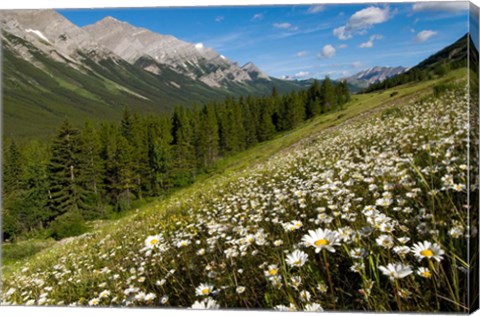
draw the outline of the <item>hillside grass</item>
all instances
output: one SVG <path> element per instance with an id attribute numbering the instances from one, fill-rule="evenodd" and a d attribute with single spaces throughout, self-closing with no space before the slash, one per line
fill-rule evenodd
<path id="1" fill-rule="evenodd" d="M 210 173 L 199 175 L 194 183 L 189 187 L 177 190 L 164 199 L 149 203 L 125 215 L 121 218 L 109 221 L 95 221 L 95 223 L 88 223 L 92 231 L 104 236 L 123 225 L 149 216 L 153 213 L 164 210 L 173 201 L 180 200 L 186 197 L 195 196 L 211 189 L 216 179 L 223 178 L 231 181 L 233 177 L 242 177 L 242 171 L 247 170 L 258 163 L 263 162 L 273 155 L 283 150 L 291 150 L 292 145 L 309 138 L 316 137 L 327 129 L 336 127 L 353 119 L 359 119 L 359 115 L 370 115 L 401 102 L 405 102 L 412 99 L 420 99 L 432 94 L 436 85 L 460 81 L 466 78 L 466 69 L 458 69 L 439 79 L 418 83 L 411 83 L 383 91 L 365 94 L 353 95 L 351 100 L 342 110 L 317 117 L 288 132 L 278 134 L 274 139 L 261 143 L 256 146 L 245 151 L 220 160 L 217 164 L 215 169 Z M 28 261 L 30 266 L 42 265 L 46 262 L 52 262 L 60 254 L 68 249 L 68 244 L 73 238 L 67 242 L 63 241 L 57 242 L 50 240 L 28 240 L 12 244 L 2 244 L 2 269 L 3 277 L 7 278 L 13 273 L 22 269 Z"/>

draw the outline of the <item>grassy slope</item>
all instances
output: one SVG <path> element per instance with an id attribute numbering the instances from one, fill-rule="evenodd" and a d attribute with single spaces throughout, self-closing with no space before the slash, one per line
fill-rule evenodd
<path id="1" fill-rule="evenodd" d="M 316 137 L 327 129 L 336 127 L 352 120 L 361 119 L 365 116 L 370 116 L 386 108 L 411 99 L 419 99 L 432 93 L 432 87 L 439 83 L 465 79 L 467 74 L 466 69 L 459 69 L 440 79 L 414 84 L 408 84 L 380 92 L 359 95 L 355 95 L 342 111 L 320 116 L 291 131 L 277 135 L 275 139 L 262 143 L 248 150 L 220 161 L 214 174 L 201 175 L 192 186 L 177 191 L 165 200 L 151 203 L 120 219 L 103 225 L 93 242 L 100 240 L 111 232 L 122 230 L 122 226 L 148 219 L 152 213 L 168 210 L 173 203 L 207 192 L 213 187 L 217 180 L 231 181 L 243 175 L 249 168 L 283 150 L 293 150 L 296 143 L 311 137 Z M 42 245 L 36 248 L 41 251 L 35 255 L 34 250 L 30 253 L 17 249 L 25 246 L 25 242 L 17 246 L 11 244 L 5 248 L 6 256 L 2 260 L 2 267 L 3 277 L 7 277 L 11 273 L 23 268 L 27 261 L 31 267 L 54 263 L 58 257 L 67 252 L 71 247 L 64 240 L 57 243 L 44 243 L 40 241 L 31 241 L 31 243 Z M 25 259 L 14 262 L 17 257 Z M 390 96 L 394 92 L 399 92 L 394 96 Z M 30 259 L 27 254 L 33 254 Z M 18 253 L 27 255 L 17 255 Z"/>

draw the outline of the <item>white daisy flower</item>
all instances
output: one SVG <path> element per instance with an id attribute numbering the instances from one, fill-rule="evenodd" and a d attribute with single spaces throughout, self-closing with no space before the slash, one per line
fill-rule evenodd
<path id="1" fill-rule="evenodd" d="M 418 267 L 417 274 L 420 276 L 424 278 L 431 278 L 432 276 L 432 274 L 429 269 L 424 267 L 420 267 L 419 269 Z"/>
<path id="2" fill-rule="evenodd" d="M 432 258 L 439 262 L 443 259 L 443 254 L 445 253 L 440 247 L 437 243 L 432 244 L 431 242 L 427 241 L 422 241 L 424 242 L 419 242 L 413 245 L 411 249 L 414 255 L 417 257 L 418 261 L 420 261 L 424 258 L 428 259 Z"/>
<path id="3" fill-rule="evenodd" d="M 386 267 L 384 266 L 379 266 L 379 268 L 383 274 L 389 277 L 391 281 L 398 279 L 404 278 L 409 275 L 413 272 L 410 266 L 401 264 L 402 263 L 396 264 L 389 263 Z"/>
<path id="4" fill-rule="evenodd" d="M 304 307 L 304 311 L 307 312 L 320 312 L 324 311 L 324 310 L 320 304 L 316 303 L 309 303 L 311 304 L 306 304 Z"/>
<path id="5" fill-rule="evenodd" d="M 193 305 L 189 308 L 192 309 L 219 309 L 220 307 L 217 303 L 216 301 L 209 297 L 201 301 L 195 301 Z"/>
<path id="6" fill-rule="evenodd" d="M 300 267 L 304 265 L 308 259 L 308 255 L 304 252 L 300 250 L 297 249 L 287 256 L 286 261 L 291 267 Z"/>
<path id="7" fill-rule="evenodd" d="M 334 246 L 339 245 L 338 240 L 339 236 L 338 232 L 335 232 L 328 229 L 324 230 L 320 228 L 316 230 L 309 230 L 307 235 L 303 236 L 302 240 L 307 247 L 314 247 L 317 254 L 324 248 L 331 252 L 335 252 Z"/>
<path id="8" fill-rule="evenodd" d="M 88 302 L 89 306 L 97 306 L 100 302 L 101 301 L 97 298 L 94 298 Z"/>
<path id="9" fill-rule="evenodd" d="M 211 294 L 213 290 L 213 285 L 205 283 L 201 283 L 196 289 L 195 291 L 197 296 L 206 296 Z"/>
<path id="10" fill-rule="evenodd" d="M 161 240 L 161 236 L 159 235 L 154 235 L 152 236 L 148 236 L 145 241 L 145 246 L 150 249 L 157 248 Z"/>

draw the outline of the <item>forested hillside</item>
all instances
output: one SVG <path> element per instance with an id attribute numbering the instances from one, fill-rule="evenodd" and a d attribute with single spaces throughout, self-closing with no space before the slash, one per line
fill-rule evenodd
<path id="1" fill-rule="evenodd" d="M 125 107 L 121 121 L 113 123 L 105 122 L 98 128 L 88 122 L 80 129 L 75 128 L 68 120 L 58 127 L 55 137 L 49 142 L 31 141 L 19 143 L 13 139 L 7 138 L 4 142 L 4 198 L 3 239 L 10 239 L 33 230 L 49 229 L 48 234 L 56 239 L 84 232 L 83 221 L 98 218 L 104 218 L 110 214 L 131 208 L 133 202 L 150 197 L 162 196 L 175 189 L 190 185 L 199 174 L 213 170 L 218 160 L 270 139 L 277 133 L 290 130 L 306 120 L 320 114 L 340 110 L 350 97 L 347 85 L 342 82 L 335 84 L 327 78 L 321 84 L 315 80 L 309 89 L 280 96 L 274 88 L 270 97 L 229 98 L 222 102 L 215 102 L 192 108 L 176 107 L 172 115 L 138 115 Z"/>

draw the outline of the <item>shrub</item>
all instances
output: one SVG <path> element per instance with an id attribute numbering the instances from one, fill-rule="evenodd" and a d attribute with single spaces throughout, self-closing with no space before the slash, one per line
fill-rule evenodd
<path id="1" fill-rule="evenodd" d="M 50 228 L 50 236 L 55 239 L 58 240 L 68 237 L 77 236 L 82 234 L 87 231 L 87 227 L 81 214 L 77 211 L 70 211 L 58 217 L 51 223 Z"/>

